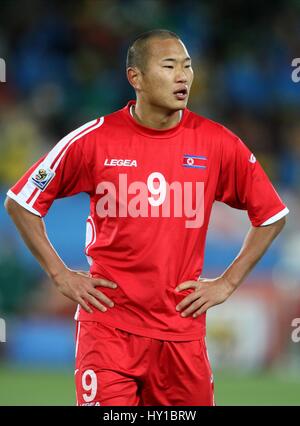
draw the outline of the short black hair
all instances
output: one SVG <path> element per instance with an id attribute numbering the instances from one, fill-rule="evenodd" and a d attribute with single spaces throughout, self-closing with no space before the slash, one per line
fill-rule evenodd
<path id="1" fill-rule="evenodd" d="M 130 67 L 136 67 L 143 71 L 146 67 L 148 51 L 148 47 L 147 45 L 149 40 L 153 38 L 164 39 L 174 38 L 180 40 L 180 37 L 175 33 L 171 31 L 164 29 L 157 29 L 148 31 L 141 34 L 133 41 L 128 49 L 127 53 L 126 64 L 126 69 Z"/>

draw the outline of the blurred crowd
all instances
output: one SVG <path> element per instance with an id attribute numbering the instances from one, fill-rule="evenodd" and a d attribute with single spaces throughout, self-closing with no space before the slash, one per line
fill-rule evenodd
<path id="1" fill-rule="evenodd" d="M 189 107 L 198 113 L 220 121 L 236 132 L 253 150 L 277 183 L 299 189 L 300 131 L 299 113 L 300 105 L 300 85 L 291 81 L 292 59 L 300 56 L 300 2 L 296 0 L 264 2 L 241 2 L 194 1 L 176 2 L 169 0 L 102 0 L 72 1 L 22 0 L 22 8 L 17 0 L 2 0 L 0 18 L 0 56 L 7 62 L 7 83 L 0 86 L 0 119 L 1 139 L 0 182 L 5 188 L 16 180 L 27 167 L 64 135 L 86 121 L 120 108 L 134 95 L 126 79 L 125 70 L 126 50 L 131 40 L 143 31 L 155 28 L 167 28 L 179 34 L 192 56 L 195 76 Z"/>
<path id="2" fill-rule="evenodd" d="M 0 7 L 0 57 L 5 59 L 7 67 L 7 83 L 0 83 L 0 189 L 3 196 L 10 185 L 20 177 L 26 169 L 68 132 L 88 121 L 123 107 L 134 94 L 126 79 L 125 62 L 128 45 L 139 33 L 156 28 L 165 28 L 176 32 L 185 43 L 192 58 L 195 77 L 188 108 L 200 114 L 222 123 L 239 135 L 256 155 L 291 209 L 299 212 L 300 166 L 300 84 L 292 81 L 292 59 L 300 56 L 300 2 L 296 0 L 257 2 L 216 1 L 130 0 L 81 0 L 77 1 L 39 0 L 2 0 Z M 10 285 L 9 265 L 15 251 L 12 234 L 0 227 L 1 240 L 8 242 L 0 247 L 0 279 L 4 287 Z M 30 274 L 20 272 L 18 281 L 22 289 L 32 281 Z M 300 238 L 293 228 L 294 250 L 300 247 Z M 297 275 L 299 271 L 296 258 L 293 265 Z M 290 221 L 299 229 L 296 217 Z M 292 258 L 286 255 L 287 269 Z M 16 277 L 16 263 L 14 263 L 12 275 Z"/>

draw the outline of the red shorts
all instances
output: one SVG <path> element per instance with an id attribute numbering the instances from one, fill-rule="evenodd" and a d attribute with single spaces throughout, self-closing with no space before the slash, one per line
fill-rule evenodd
<path id="1" fill-rule="evenodd" d="M 205 406 L 214 405 L 212 373 L 206 349 L 205 336 L 198 340 L 177 342 L 160 340 L 140 336 L 97 322 L 77 322 L 75 379 L 76 385 L 77 405 L 128 406 Z"/>

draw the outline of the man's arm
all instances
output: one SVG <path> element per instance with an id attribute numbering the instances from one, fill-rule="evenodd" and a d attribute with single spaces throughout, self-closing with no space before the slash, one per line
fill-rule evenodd
<path id="1" fill-rule="evenodd" d="M 35 257 L 61 293 L 67 297 L 80 304 L 87 312 L 91 313 L 92 311 L 86 302 L 90 302 L 95 307 L 103 312 L 107 310 L 103 303 L 112 308 L 114 303 L 100 291 L 94 288 L 98 286 L 113 288 L 117 288 L 116 284 L 104 279 L 96 279 L 89 276 L 89 274 L 83 272 L 70 270 L 63 262 L 53 247 L 48 238 L 44 222 L 42 218 L 30 212 L 9 197 L 5 199 L 5 207 L 16 226 L 25 243 Z"/>
<path id="2" fill-rule="evenodd" d="M 252 226 L 246 236 L 242 247 L 238 255 L 232 263 L 221 276 L 214 279 L 202 279 L 199 281 L 187 281 L 178 285 L 176 291 L 181 291 L 193 287 L 195 291 L 187 296 L 177 305 L 176 310 L 182 311 L 181 315 L 185 317 L 192 314 L 195 318 L 203 313 L 209 308 L 225 301 L 239 286 L 247 275 L 261 258 L 277 235 L 281 232 L 286 222 L 285 216 L 273 224 L 267 226 L 255 227 Z"/>

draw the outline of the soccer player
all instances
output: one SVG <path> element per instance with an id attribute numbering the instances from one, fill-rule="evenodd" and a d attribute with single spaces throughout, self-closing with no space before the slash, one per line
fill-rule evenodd
<path id="1" fill-rule="evenodd" d="M 189 110 L 187 104 L 193 77 L 191 59 L 185 46 L 177 35 L 167 30 L 153 30 L 139 36 L 129 48 L 127 56 L 127 76 L 136 93 L 136 100 L 132 100 L 122 109 L 83 125 L 66 136 L 35 164 L 8 192 L 6 207 L 27 245 L 61 293 L 79 304 L 75 317 L 77 324 L 75 379 L 78 405 L 214 405 L 213 378 L 206 348 L 205 335 L 206 310 L 225 301 L 239 286 L 284 226 L 287 209 L 254 156 L 240 139 L 226 128 Z M 84 191 L 90 195 L 90 213 L 87 220 L 86 254 L 90 264 L 90 272 L 85 274 L 68 268 L 60 258 L 48 239 L 43 219 L 55 199 L 73 195 Z M 240 252 L 223 274 L 213 279 L 201 278 L 205 242 L 212 206 L 215 200 L 246 211 L 252 224 Z"/>

